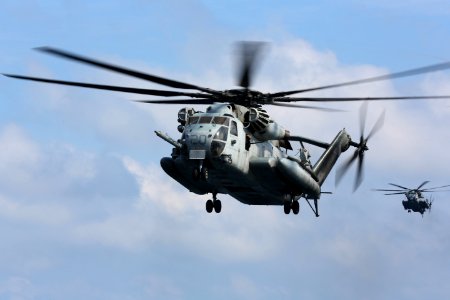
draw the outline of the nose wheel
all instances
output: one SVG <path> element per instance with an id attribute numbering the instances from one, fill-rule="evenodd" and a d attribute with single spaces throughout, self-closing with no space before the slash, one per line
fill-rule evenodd
<path id="1" fill-rule="evenodd" d="M 216 213 L 220 213 L 222 208 L 222 206 L 221 201 L 216 198 L 217 193 L 213 193 L 213 200 L 210 199 L 206 201 L 206 210 L 209 214 L 210 213 L 214 210 Z"/>

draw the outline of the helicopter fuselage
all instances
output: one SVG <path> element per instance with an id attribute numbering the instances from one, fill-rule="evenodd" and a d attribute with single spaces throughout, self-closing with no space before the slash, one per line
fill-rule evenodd
<path id="1" fill-rule="evenodd" d="M 236 108 L 222 104 L 209 107 L 206 113 L 195 113 L 186 118 L 181 139 L 179 141 L 179 147 L 174 148 L 171 157 L 165 157 L 161 159 L 161 165 L 165 172 L 192 192 L 199 194 L 218 193 L 228 194 L 245 204 L 254 205 L 282 205 L 287 201 L 297 200 L 301 197 L 316 200 L 320 198 L 321 190 L 320 186 L 322 182 L 315 176 L 306 149 L 302 148 L 299 156 L 291 156 L 281 147 L 279 140 L 257 140 L 244 125 Z M 342 150 L 344 152 L 349 145 L 339 146 L 348 143 L 350 139 L 343 130 L 335 141 L 339 149 L 332 166 Z"/>
<path id="2" fill-rule="evenodd" d="M 428 209 L 430 208 L 430 201 L 429 201 L 425 198 L 424 198 L 420 192 L 413 191 L 409 191 L 405 193 L 407 200 L 402 202 L 404 209 L 408 211 L 409 212 L 413 211 L 414 212 L 418 212 L 422 214 Z"/>

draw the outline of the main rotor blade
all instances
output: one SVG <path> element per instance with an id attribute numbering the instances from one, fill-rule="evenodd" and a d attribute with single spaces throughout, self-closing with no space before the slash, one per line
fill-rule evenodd
<path id="1" fill-rule="evenodd" d="M 273 101 L 282 102 L 300 102 L 304 101 L 319 102 L 339 102 L 362 101 L 373 101 L 396 100 L 408 100 L 431 99 L 450 99 L 450 95 L 435 95 L 429 96 L 426 95 L 422 96 L 406 96 L 384 97 L 277 97 L 273 99 Z"/>
<path id="2" fill-rule="evenodd" d="M 201 98 L 197 99 L 184 99 L 164 100 L 134 100 L 132 101 L 140 103 L 157 104 L 212 104 L 218 102 L 220 102 L 213 99 L 207 98 Z"/>
<path id="3" fill-rule="evenodd" d="M 424 186 L 426 184 L 430 182 L 431 181 L 425 181 L 419 185 L 416 189 L 416 190 L 420 190 L 420 188 Z"/>
<path id="4" fill-rule="evenodd" d="M 240 54 L 240 72 L 239 76 L 240 80 L 238 85 L 246 89 L 247 89 L 251 86 L 254 72 L 259 62 L 259 57 L 262 49 L 265 43 L 263 42 L 250 42 L 241 42 L 237 44 L 239 48 Z"/>
<path id="5" fill-rule="evenodd" d="M 369 140 L 374 134 L 380 130 L 384 123 L 385 115 L 385 111 L 384 109 L 382 113 L 379 117 L 371 130 L 366 138 L 366 140 Z"/>
<path id="6" fill-rule="evenodd" d="M 388 193 L 383 195 L 392 195 L 405 194 L 405 192 L 398 192 L 396 193 Z"/>
<path id="7" fill-rule="evenodd" d="M 401 188 L 406 190 L 410 190 L 410 188 L 407 188 L 396 184 L 390 183 L 388 184 L 394 186 L 395 186 L 399 188 Z"/>
<path id="8" fill-rule="evenodd" d="M 422 190 L 423 191 L 425 192 L 431 190 L 442 188 L 446 187 L 450 187 L 450 185 L 446 185 L 437 187 L 429 188 Z"/>
<path id="9" fill-rule="evenodd" d="M 435 64 L 423 67 L 408 70 L 369 78 L 357 80 L 336 84 L 322 86 L 311 88 L 289 91 L 270 94 L 274 97 L 279 97 L 284 96 L 311 91 L 327 89 L 353 85 L 372 82 L 381 81 L 391 79 L 406 77 L 437 71 L 448 69 L 450 68 L 450 62 L 445 62 L 443 63 Z"/>
<path id="10" fill-rule="evenodd" d="M 399 192 L 402 190 L 394 190 L 390 189 L 392 190 L 388 189 L 373 189 L 373 191 L 377 191 L 392 192 Z"/>
<path id="11" fill-rule="evenodd" d="M 450 190 L 444 190 L 434 191 L 436 190 L 431 191 L 425 190 L 427 191 L 420 191 L 423 192 L 429 193 L 436 192 L 446 192 L 450 191 Z"/>
<path id="12" fill-rule="evenodd" d="M 26 76 L 9 74 L 2 74 L 5 76 L 18 79 L 49 83 L 56 84 L 96 89 L 114 91 L 130 93 L 149 95 L 170 97 L 175 96 L 179 96 L 202 97 L 209 96 L 208 94 L 194 93 L 190 93 L 174 91 L 170 91 L 149 89 L 126 87 L 106 85 L 94 84 L 79 82 L 66 81 Z"/>
<path id="13" fill-rule="evenodd" d="M 365 102 L 363 102 L 360 108 L 359 120 L 360 122 L 360 129 L 361 141 L 364 137 L 364 133 L 366 120 L 368 103 L 366 100 Z"/>
<path id="14" fill-rule="evenodd" d="M 289 107 L 298 108 L 311 109 L 324 111 L 331 112 L 344 112 L 344 110 L 329 108 L 320 107 L 314 106 L 298 105 L 286 103 L 272 102 L 268 103 L 265 104 L 267 104 L 277 106 Z"/>
<path id="15" fill-rule="evenodd" d="M 336 170 L 336 175 L 335 184 L 338 185 L 342 178 L 348 170 L 352 164 L 356 159 L 358 156 L 358 149 L 356 149 L 352 157 L 351 157 L 342 165 Z"/>
<path id="16" fill-rule="evenodd" d="M 214 94 L 220 94 L 220 92 L 211 89 L 198 86 L 165 78 L 129 69 L 103 62 L 99 61 L 62 50 L 54 48 L 48 47 L 38 47 L 40 48 L 35 48 L 36 50 L 67 59 L 83 63 L 116 72 L 156 83 L 167 86 L 175 88 L 184 89 L 190 89 L 199 90 L 207 93 Z"/>

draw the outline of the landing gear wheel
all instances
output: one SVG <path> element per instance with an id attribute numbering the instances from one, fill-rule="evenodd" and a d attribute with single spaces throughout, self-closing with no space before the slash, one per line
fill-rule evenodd
<path id="1" fill-rule="evenodd" d="M 213 202 L 214 210 L 216 213 L 220 213 L 221 212 L 222 204 L 221 206 L 221 202 L 220 200 L 216 200 Z"/>
<path id="2" fill-rule="evenodd" d="M 206 203 L 206 210 L 209 214 L 210 213 L 212 212 L 214 208 L 214 204 L 212 200 L 207 200 Z"/>
<path id="3" fill-rule="evenodd" d="M 285 214 L 289 214 L 291 209 L 291 203 L 289 201 L 285 201 L 284 204 L 284 212 Z"/>
<path id="4" fill-rule="evenodd" d="M 298 214 L 300 210 L 300 206 L 298 201 L 293 201 L 292 204 L 292 212 L 296 215 Z"/>
<path id="5" fill-rule="evenodd" d="M 193 171 L 192 175 L 194 180 L 196 181 L 200 179 L 200 171 L 198 167 L 195 167 L 193 170 Z"/>
<path id="6" fill-rule="evenodd" d="M 208 168 L 204 167 L 202 167 L 200 174 L 201 178 L 203 181 L 207 181 L 209 177 L 209 172 Z"/>

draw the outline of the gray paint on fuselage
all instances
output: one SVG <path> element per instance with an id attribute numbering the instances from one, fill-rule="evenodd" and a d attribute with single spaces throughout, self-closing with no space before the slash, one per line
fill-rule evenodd
<path id="1" fill-rule="evenodd" d="M 211 151 L 212 142 L 217 138 L 215 136 L 223 125 L 210 123 L 186 124 L 180 143 L 185 145 L 186 149 L 181 148 L 180 154 L 171 158 L 162 158 L 161 163 L 164 170 L 173 178 L 192 192 L 199 194 L 214 193 L 228 194 L 245 204 L 258 205 L 282 205 L 291 193 L 295 200 L 307 194 L 311 197 L 316 199 L 320 198 L 320 185 L 296 160 L 288 159 L 287 153 L 280 148 L 278 141 L 257 141 L 253 136 L 243 125 L 244 107 L 233 108 L 228 104 L 217 104 L 208 108 L 206 113 L 197 113 L 193 116 L 204 117 L 230 117 L 227 136 L 224 149 L 217 157 Z M 194 168 L 199 167 L 200 163 L 208 168 L 208 180 L 194 180 L 192 175 Z M 187 154 L 182 152 L 192 150 L 206 150 L 206 159 L 202 162 L 198 160 L 190 160 Z M 333 165 L 341 151 L 341 138 L 337 139 L 346 132 L 340 132 L 333 147 L 339 147 L 339 152 L 334 157 Z M 237 136 L 232 134 L 230 129 L 233 121 L 237 123 Z M 247 137 L 251 137 L 250 146 L 246 148 L 246 141 Z M 199 136 L 203 137 L 201 143 Z"/>

